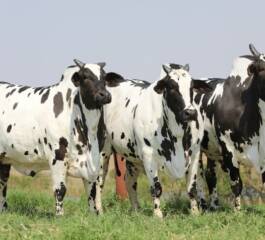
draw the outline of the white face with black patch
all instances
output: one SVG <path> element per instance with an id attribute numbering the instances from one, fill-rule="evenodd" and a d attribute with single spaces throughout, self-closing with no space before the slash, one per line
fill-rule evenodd
<path id="1" fill-rule="evenodd" d="M 180 94 L 181 94 L 184 101 L 184 105 L 185 105 L 184 109 L 194 109 L 192 105 L 191 98 L 192 100 L 191 93 L 191 86 L 192 80 L 190 75 L 186 70 L 179 68 L 181 69 L 172 69 L 172 70 L 169 74 L 170 78 L 175 81 L 178 85 L 178 90 Z"/>
<path id="2" fill-rule="evenodd" d="M 97 64 L 88 64 L 86 65 L 80 66 L 80 70 L 72 75 L 72 80 L 74 84 L 74 85 L 80 88 L 80 94 L 83 102 L 87 109 L 95 109 L 99 108 L 104 104 L 108 103 L 111 101 L 111 97 L 110 93 L 106 90 L 104 77 L 105 73 L 101 66 Z"/>

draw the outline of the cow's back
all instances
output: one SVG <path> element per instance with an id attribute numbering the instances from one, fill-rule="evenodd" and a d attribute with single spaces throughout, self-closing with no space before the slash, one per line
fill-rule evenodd
<path id="1" fill-rule="evenodd" d="M 71 115 L 73 106 L 70 102 L 75 90 L 73 84 L 69 81 L 63 81 L 53 86 L 35 88 L 26 86 L 22 86 L 6 83 L 0 83 L 0 153 L 5 157 L 5 161 L 16 161 L 18 165 L 20 163 L 26 164 L 39 163 L 48 164 L 46 160 L 54 155 L 55 146 L 59 146 L 58 139 L 63 136 L 69 140 Z"/>

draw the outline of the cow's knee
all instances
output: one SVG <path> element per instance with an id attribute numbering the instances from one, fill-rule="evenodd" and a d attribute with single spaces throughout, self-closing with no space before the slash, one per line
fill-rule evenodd
<path id="1" fill-rule="evenodd" d="M 159 198 L 162 194 L 162 187 L 159 181 L 158 181 L 153 184 L 155 185 L 150 187 L 152 188 L 150 189 L 152 197 Z"/>

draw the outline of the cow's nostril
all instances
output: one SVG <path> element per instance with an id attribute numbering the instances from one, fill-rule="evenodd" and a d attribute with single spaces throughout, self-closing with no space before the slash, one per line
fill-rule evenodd
<path id="1" fill-rule="evenodd" d="M 196 118 L 197 112 L 196 110 L 190 109 L 186 109 L 185 111 L 184 109 L 183 115 L 184 119 L 188 120 L 192 120 L 192 119 Z"/>
<path id="2" fill-rule="evenodd" d="M 105 97 L 105 94 L 102 92 L 100 92 L 99 95 L 101 97 Z"/>

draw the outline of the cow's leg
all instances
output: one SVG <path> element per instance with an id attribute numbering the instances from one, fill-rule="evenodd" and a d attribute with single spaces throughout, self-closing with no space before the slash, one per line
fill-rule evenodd
<path id="1" fill-rule="evenodd" d="M 219 205 L 219 203 L 217 191 L 217 186 L 216 167 L 216 162 L 213 160 L 209 158 L 207 158 L 207 168 L 205 174 L 206 182 L 208 187 L 210 200 L 210 210 L 214 210 L 218 209 Z"/>
<path id="2" fill-rule="evenodd" d="M 6 199 L 7 189 L 7 184 L 9 177 L 10 171 L 10 167 L 12 167 L 8 164 L 1 164 L 0 162 L 0 212 L 1 212 L 7 209 L 7 203 Z"/>
<path id="3" fill-rule="evenodd" d="M 53 185 L 53 189 L 56 203 L 56 215 L 59 216 L 64 214 L 63 205 L 63 200 L 66 193 L 66 167 L 64 163 L 64 161 L 60 161 L 56 160 L 58 161 L 54 161 L 51 167 L 51 173 Z"/>
<path id="4" fill-rule="evenodd" d="M 145 171 L 149 181 L 150 185 L 150 189 L 151 195 L 153 199 L 154 209 L 154 216 L 156 216 L 160 218 L 163 218 L 163 214 L 160 208 L 160 198 L 162 194 L 162 187 L 158 177 L 158 168 L 157 163 L 156 161 L 152 159 L 152 149 L 150 148 L 147 148 L 143 149 L 143 160 Z"/>
<path id="5" fill-rule="evenodd" d="M 224 143 L 221 143 L 223 156 L 223 164 L 222 168 L 228 173 L 230 179 L 230 183 L 232 191 L 234 195 L 234 208 L 236 211 L 240 210 L 241 206 L 241 198 L 242 186 L 242 182 L 239 171 L 239 166 L 237 161 L 235 160 L 233 155 L 232 152 L 228 151 Z"/>
<path id="6" fill-rule="evenodd" d="M 96 213 L 97 215 L 102 214 L 101 194 L 100 190 L 99 176 L 96 182 L 90 182 L 84 179 L 83 180 L 84 185 L 86 192 L 88 196 L 88 203 L 90 211 Z"/>
<path id="7" fill-rule="evenodd" d="M 137 180 L 140 171 L 139 166 L 137 166 L 129 161 L 126 161 L 126 167 L 125 180 L 126 186 L 131 204 L 133 210 L 138 210 L 140 206 L 139 203 L 137 195 Z"/>
<path id="8" fill-rule="evenodd" d="M 98 213 L 96 214 L 101 214 L 103 213 L 101 196 L 103 187 L 104 187 L 105 180 L 108 170 L 110 155 L 113 153 L 109 144 L 105 144 L 103 149 L 100 154 L 101 158 L 100 159 L 101 164 L 99 172 L 99 175 L 97 179 L 90 188 L 91 190 L 89 198 L 88 196 L 89 207 L 92 211 Z M 84 182 L 86 191 L 88 190 L 87 183 L 85 183 Z"/>
<path id="9" fill-rule="evenodd" d="M 197 179 L 197 196 L 200 208 L 204 211 L 207 210 L 206 197 L 205 198 L 204 183 L 204 172 L 202 158 L 202 153 L 200 153 L 200 157 L 198 170 Z"/>
<path id="10" fill-rule="evenodd" d="M 196 150 L 194 149 L 191 154 L 186 153 L 188 162 L 187 163 L 186 177 L 187 183 L 187 192 L 190 199 L 191 213 L 192 214 L 196 215 L 199 214 L 199 210 L 197 200 L 196 201 L 197 193 L 197 177 L 200 154 L 200 150 L 199 148 Z"/>

